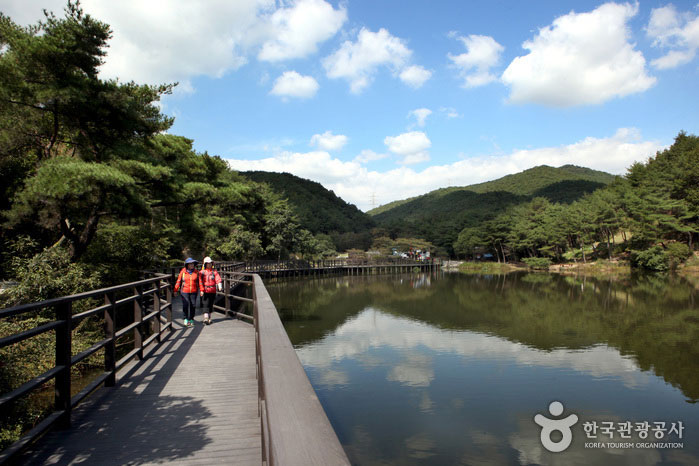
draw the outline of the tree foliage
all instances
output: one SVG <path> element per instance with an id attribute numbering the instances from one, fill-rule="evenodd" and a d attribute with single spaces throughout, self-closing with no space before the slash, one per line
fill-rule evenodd
<path id="1" fill-rule="evenodd" d="M 100 265 L 105 282 L 134 278 L 127 273 L 187 255 L 212 255 L 219 259 L 250 259 L 264 256 L 279 257 L 297 252 L 314 253 L 317 239 L 301 226 L 292 206 L 269 187 L 240 176 L 220 157 L 194 151 L 192 139 L 163 133 L 171 126 L 173 119 L 161 113 L 158 102 L 175 84 L 153 86 L 100 79 L 99 72 L 111 34 L 110 26 L 84 13 L 77 2 L 69 2 L 62 18 L 47 12 L 45 20 L 31 27 L 22 27 L 0 14 L 0 173 L 6 181 L 0 208 L 3 223 L 0 237 L 3 257 L 29 259 L 35 254 L 61 247 L 68 255 L 68 264 Z M 18 278 L 16 271 L 5 267 L 2 273 L 7 278 Z"/>
<path id="2" fill-rule="evenodd" d="M 472 257 L 475 251 L 489 250 L 498 255 L 498 260 L 533 258 L 588 260 L 591 253 L 596 257 L 612 259 L 615 253 L 628 254 L 633 265 L 654 270 L 667 270 L 687 258 L 694 249 L 699 228 L 699 207 L 697 203 L 699 176 L 699 138 L 680 133 L 672 146 L 650 158 L 646 163 L 636 163 L 630 167 L 626 176 L 569 204 L 553 203 L 544 198 L 536 198 L 526 203 L 510 207 L 489 220 L 463 228 L 454 244 L 455 253 L 464 257 Z"/>
<path id="3" fill-rule="evenodd" d="M 373 219 L 353 205 L 346 202 L 324 187 L 319 183 L 308 180 L 286 173 L 278 173 L 255 171 L 240 173 L 245 177 L 254 181 L 267 184 L 271 189 L 282 197 L 287 199 L 290 207 L 294 210 L 301 226 L 315 235 L 321 234 L 330 235 L 338 240 L 333 247 L 344 250 L 355 247 L 366 248 L 366 237 L 360 235 L 367 232 L 375 225 Z"/>

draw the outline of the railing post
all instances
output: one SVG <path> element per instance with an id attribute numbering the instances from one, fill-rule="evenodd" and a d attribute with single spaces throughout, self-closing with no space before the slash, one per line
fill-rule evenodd
<path id="1" fill-rule="evenodd" d="M 224 294 L 225 292 L 224 301 L 224 306 L 226 311 L 225 313 L 227 317 L 230 310 L 230 301 L 231 301 L 229 296 L 230 294 L 231 285 L 230 280 L 230 274 L 226 274 L 224 277 Z"/>
<path id="2" fill-rule="evenodd" d="M 154 312 L 158 312 L 154 319 L 153 330 L 157 335 L 156 339 L 157 343 L 161 343 L 161 304 L 160 291 L 161 281 L 159 280 L 154 282 L 155 290 L 153 294 L 153 304 Z"/>
<path id="3" fill-rule="evenodd" d="M 115 310 L 114 306 L 115 298 L 113 291 L 105 294 L 104 298 L 105 304 L 110 306 L 104 311 L 104 323 L 105 337 L 109 340 L 105 347 L 104 363 L 105 371 L 110 374 L 105 381 L 105 386 L 110 387 L 114 386 L 116 381 L 116 357 L 114 335 L 115 337 Z"/>
<path id="4" fill-rule="evenodd" d="M 62 366 L 61 370 L 57 375 L 55 381 L 55 410 L 64 412 L 56 423 L 59 428 L 66 428 L 70 427 L 71 417 L 71 369 L 72 347 L 72 302 L 66 301 L 56 305 L 56 316 L 57 320 L 62 321 L 62 325 L 56 329 L 55 350 L 55 362 L 57 367 Z"/>
<path id="5" fill-rule="evenodd" d="M 140 324 L 134 328 L 134 349 L 139 349 L 137 355 L 139 360 L 143 360 L 143 330 L 142 326 L 143 318 L 143 306 L 142 285 L 138 285 L 134 287 L 134 293 L 138 296 L 134 301 L 133 309 L 134 321 Z"/>
<path id="6" fill-rule="evenodd" d="M 166 302 L 169 304 L 166 311 L 166 319 L 168 323 L 172 324 L 173 308 L 172 310 L 173 304 L 173 293 L 174 279 L 171 277 L 165 280 L 168 284 L 166 291 Z M 173 332 L 174 330 L 172 325 L 169 326 L 170 332 Z"/>

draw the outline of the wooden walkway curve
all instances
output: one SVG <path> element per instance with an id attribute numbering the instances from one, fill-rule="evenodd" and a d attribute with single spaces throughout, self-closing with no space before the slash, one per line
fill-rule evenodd
<path id="1" fill-rule="evenodd" d="M 25 454 L 19 461 L 25 464 L 88 464 L 111 465 L 139 464 L 261 464 L 261 430 L 258 409 L 258 387 L 255 356 L 255 328 L 248 323 L 215 312 L 212 325 L 206 326 L 199 320 L 193 328 L 183 327 L 180 319 L 173 323 L 176 329 L 168 339 L 145 358 L 130 365 L 116 387 L 102 389 L 73 411 L 73 427 L 67 431 L 54 431 L 46 435 L 33 451 Z M 175 316 L 182 315 L 178 308 Z"/>
<path id="2" fill-rule="evenodd" d="M 223 263 L 219 266 L 224 288 L 218 292 L 213 325 L 204 326 L 199 315 L 193 329 L 182 326 L 181 300 L 171 298 L 175 269 L 162 272 L 145 272 L 142 280 L 0 310 L 0 319 L 18 319 L 41 312 L 54 318 L 30 329 L 0 337 L 0 350 L 49 332 L 54 335 L 54 366 L 0 396 L 2 410 L 18 400 L 40 390 L 45 383 L 54 382 L 54 409 L 25 432 L 20 439 L 0 452 L 0 464 L 94 464 L 105 465 L 174 463 L 187 464 L 239 464 L 305 466 L 350 465 L 349 460 L 304 370 L 259 274 L 246 273 L 244 263 Z M 101 321 L 105 337 L 77 354 L 71 337 L 78 324 L 88 317 Z M 73 384 L 72 368 L 101 351 L 105 368 L 83 387 Z"/>

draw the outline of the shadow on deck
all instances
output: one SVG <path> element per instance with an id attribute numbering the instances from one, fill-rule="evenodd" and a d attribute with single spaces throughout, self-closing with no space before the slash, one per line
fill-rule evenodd
<path id="1" fill-rule="evenodd" d="M 20 462 L 32 464 L 138 464 L 182 462 L 189 464 L 227 463 L 232 464 L 261 464 L 261 439 L 255 359 L 255 344 L 254 327 L 244 322 L 214 314 L 212 326 L 204 326 L 200 321 L 192 328 L 183 327 L 178 319 L 171 337 L 141 361 L 133 363 L 121 372 L 117 387 L 101 389 L 73 412 L 72 429 L 51 432 L 30 451 L 20 458 Z M 174 315 L 181 316 L 181 311 L 177 310 Z"/>

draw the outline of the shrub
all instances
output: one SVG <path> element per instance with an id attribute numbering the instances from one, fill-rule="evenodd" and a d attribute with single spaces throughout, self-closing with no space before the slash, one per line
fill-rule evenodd
<path id="1" fill-rule="evenodd" d="M 632 266 L 655 271 L 665 271 L 669 269 L 670 265 L 669 256 L 661 246 L 654 246 L 642 251 L 632 251 L 630 258 Z"/>
<path id="2" fill-rule="evenodd" d="M 551 260 L 549 258 L 535 257 L 530 258 L 524 258 L 523 261 L 529 267 L 536 270 L 547 270 L 551 264 Z"/>
<path id="3" fill-rule="evenodd" d="M 670 268 L 674 269 L 692 255 L 690 250 L 687 244 L 683 243 L 674 242 L 667 245 L 666 252 L 669 260 L 669 264 Z"/>
<path id="4" fill-rule="evenodd" d="M 31 302 L 36 302 L 99 288 L 101 284 L 99 274 L 90 272 L 84 265 L 70 262 L 70 257 L 68 251 L 59 247 L 55 247 L 44 250 L 27 260 L 14 258 L 11 263 L 13 278 L 18 282 L 17 286 L 10 288 L 0 295 L 0 306 L 8 307 Z"/>

